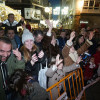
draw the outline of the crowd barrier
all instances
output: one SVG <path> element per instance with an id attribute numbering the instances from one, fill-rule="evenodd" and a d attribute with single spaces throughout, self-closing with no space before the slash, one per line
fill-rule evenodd
<path id="1" fill-rule="evenodd" d="M 78 95 L 82 90 L 84 86 L 83 73 L 82 69 L 80 68 L 76 70 L 72 72 L 71 72 L 58 82 L 53 85 L 45 90 L 50 94 L 50 98 L 52 98 L 49 100 L 53 100 L 52 93 L 52 89 L 56 87 L 58 88 L 58 94 L 59 94 L 58 98 L 59 98 L 65 93 L 67 93 L 68 99 L 60 98 L 62 99 L 56 99 L 59 100 L 75 100 Z M 62 81 L 64 84 L 64 88 L 62 94 L 59 88 L 59 85 Z M 85 100 L 85 92 L 84 92 L 81 99 L 84 100 Z"/>

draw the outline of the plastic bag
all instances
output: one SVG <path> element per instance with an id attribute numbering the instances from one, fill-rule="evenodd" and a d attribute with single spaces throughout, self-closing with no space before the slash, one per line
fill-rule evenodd
<path id="1" fill-rule="evenodd" d="M 48 68 L 47 67 L 47 59 L 46 61 L 46 68 L 45 66 L 43 70 L 42 68 L 42 64 L 40 64 L 40 68 L 41 67 L 39 72 L 38 79 L 40 86 L 44 88 L 45 90 L 47 87 L 47 76 L 45 74 Z"/>

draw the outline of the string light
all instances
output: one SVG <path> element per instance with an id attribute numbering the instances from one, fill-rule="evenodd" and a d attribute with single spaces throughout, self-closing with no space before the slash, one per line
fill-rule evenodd
<path id="1" fill-rule="evenodd" d="M 13 13 L 15 16 L 15 20 L 18 21 L 21 19 L 21 15 L 15 10 L 9 7 L 4 5 L 5 4 L 0 4 L 0 21 L 3 21 L 7 19 L 9 13 Z"/>

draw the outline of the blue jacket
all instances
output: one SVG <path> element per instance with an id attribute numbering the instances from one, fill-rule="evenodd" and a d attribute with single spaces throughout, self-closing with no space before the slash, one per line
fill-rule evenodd
<path id="1" fill-rule="evenodd" d="M 18 50 L 22 44 L 19 36 L 15 34 L 15 37 L 14 38 L 17 44 Z"/>

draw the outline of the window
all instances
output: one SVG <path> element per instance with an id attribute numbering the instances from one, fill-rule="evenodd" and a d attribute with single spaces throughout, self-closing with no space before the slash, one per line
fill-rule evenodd
<path id="1" fill-rule="evenodd" d="M 88 6 L 88 1 L 84 1 L 84 6 Z"/>
<path id="2" fill-rule="evenodd" d="M 83 9 L 88 9 L 88 6 L 89 4 L 88 0 L 85 0 L 84 3 Z"/>
<path id="3" fill-rule="evenodd" d="M 99 9 L 99 2 L 95 2 L 94 9 Z"/>
<path id="4" fill-rule="evenodd" d="M 93 8 L 94 2 L 95 1 L 90 1 L 89 6 L 92 6 Z"/>
<path id="5" fill-rule="evenodd" d="M 95 0 L 84 0 L 84 4 L 83 9 L 99 9 L 99 2 Z"/>

